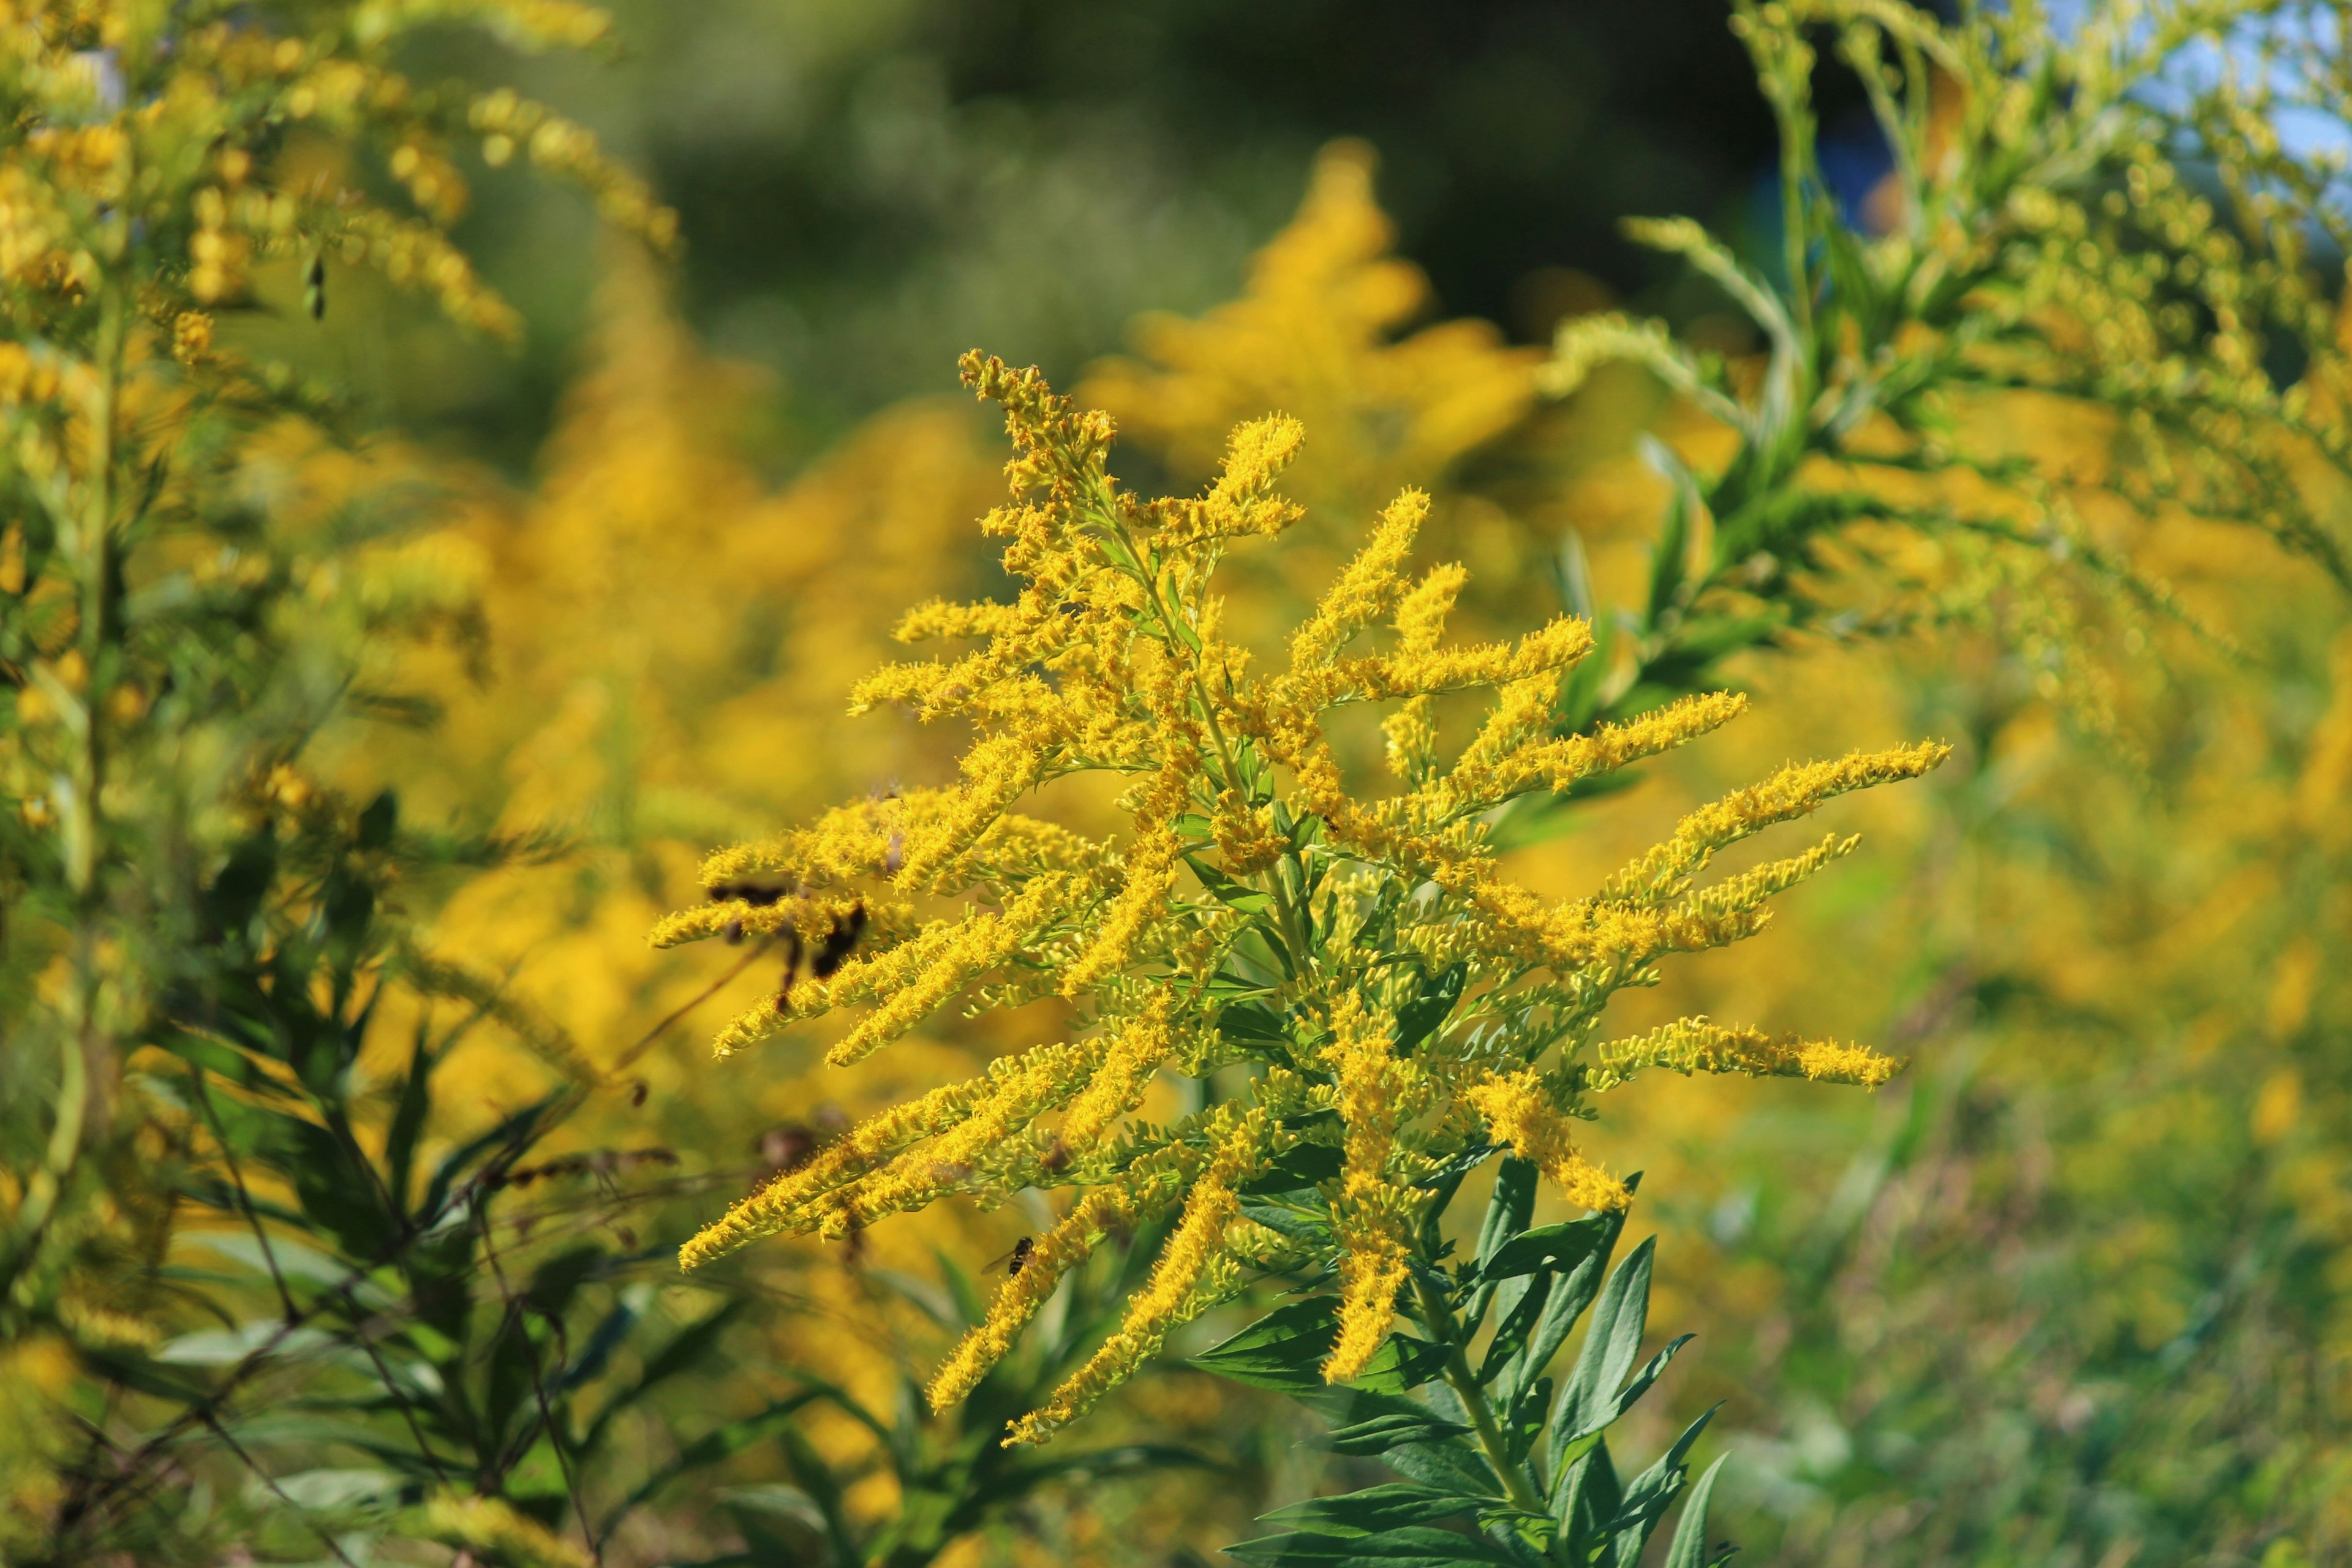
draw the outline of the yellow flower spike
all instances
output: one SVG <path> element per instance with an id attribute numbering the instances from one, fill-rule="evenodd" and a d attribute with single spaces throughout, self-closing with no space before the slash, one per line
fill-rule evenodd
<path id="1" fill-rule="evenodd" d="M 1596 1093 L 1624 1083 L 1646 1068 L 1662 1068 L 1686 1075 L 1700 1072 L 1805 1078 L 1810 1080 L 1878 1088 L 1902 1069 L 1901 1060 L 1850 1043 L 1806 1039 L 1792 1036 L 1775 1038 L 1755 1029 L 1718 1026 L 1703 1016 L 1681 1018 L 1643 1035 L 1602 1045 L 1597 1051 L 1597 1071 L 1588 1087 Z"/>
<path id="2" fill-rule="evenodd" d="M 1227 790 L 1220 792 L 1211 819 L 1211 831 L 1226 875 L 1235 879 L 1247 879 L 1273 865 L 1280 858 L 1287 841 L 1275 831 L 1270 805 L 1252 808 L 1236 791 Z"/>
<path id="3" fill-rule="evenodd" d="M 1382 511 L 1372 538 L 1343 571 L 1307 624 L 1293 636 L 1290 647 L 1292 668 L 1300 671 L 1328 663 L 1353 635 L 1384 616 L 1405 591 L 1402 571 L 1430 504 L 1425 491 L 1408 488 Z"/>
<path id="4" fill-rule="evenodd" d="M 1635 761 L 1678 747 L 1726 723 L 1745 710 L 1748 700 L 1740 694 L 1719 692 L 1691 695 L 1624 723 L 1599 725 L 1590 733 L 1524 745 L 1488 763 L 1467 751 L 1433 796 L 1432 805 L 1456 813 L 1478 809 L 1537 785 L 1556 793 L 1566 790 L 1581 780 L 1617 770 Z"/>
<path id="5" fill-rule="evenodd" d="M 1107 1072 L 1124 1069 L 1150 1043 L 1149 1036 L 1130 1047 L 1131 1037 L 1035 1049 L 1016 1058 L 999 1058 L 987 1074 L 991 1090 L 953 1127 L 894 1157 L 887 1166 L 835 1192 L 822 1227 L 828 1234 L 846 1234 L 886 1215 L 924 1206 L 935 1197 L 967 1186 L 983 1164 L 995 1163 L 1039 1117 L 1101 1087 Z M 1073 1145 L 1090 1148 L 1096 1138 L 1066 1135 Z"/>
<path id="6" fill-rule="evenodd" d="M 943 1410 L 963 1399 L 1012 1349 L 1019 1332 L 1050 1298 L 1066 1270 L 1084 1262 L 1103 1238 L 1116 1231 L 1130 1230 L 1164 1211 L 1181 1189 L 1175 1180 L 1143 1180 L 1131 1173 L 1119 1184 L 1088 1193 L 1061 1222 L 1034 1239 L 1027 1261 L 999 1290 L 984 1321 L 969 1331 L 934 1377 L 925 1394 L 933 1410 Z"/>
<path id="7" fill-rule="evenodd" d="M 877 1166 L 908 1143 L 959 1125 L 978 1103 L 988 1081 L 982 1079 L 934 1089 L 919 1098 L 867 1119 L 795 1170 L 778 1175 L 766 1187 L 732 1205 L 723 1218 L 700 1231 L 681 1249 L 681 1268 L 688 1271 L 751 1242 L 794 1228 L 796 1220 L 821 1198 Z"/>
<path id="8" fill-rule="evenodd" d="M 1423 657 L 1436 651 L 1457 597 L 1469 578 L 1466 569 L 1455 563 L 1433 567 L 1400 603 L 1393 624 L 1402 656 Z M 1415 785 L 1424 783 L 1433 762 L 1436 740 L 1433 697 L 1423 693 L 1408 699 L 1402 710 L 1382 722 L 1391 773 Z"/>
<path id="9" fill-rule="evenodd" d="M 1203 1281 L 1224 1250 L 1227 1230 L 1238 1215 L 1238 1186 L 1265 1163 L 1268 1121 L 1261 1109 L 1242 1115 L 1217 1138 L 1211 1159 L 1192 1186 L 1181 1217 L 1144 1289 L 1131 1301 L 1118 1329 L 1042 1406 L 1015 1424 L 1005 1446 L 1038 1442 L 1092 1407 L 1101 1396 L 1159 1351 L 1169 1333 L 1213 1305 L 1231 1278 Z"/>
<path id="10" fill-rule="evenodd" d="M 1129 859 L 1126 884 L 1112 901 L 1093 941 L 1063 976 L 1062 994 L 1075 999 L 1128 963 L 1138 938 L 1163 907 L 1175 884 L 1179 843 L 1173 830 L 1161 825 L 1149 831 Z"/>
<path id="11" fill-rule="evenodd" d="M 1531 1067 L 1515 1073 L 1490 1075 L 1473 1086 L 1464 1098 L 1480 1113 L 1495 1140 L 1510 1145 L 1518 1156 L 1533 1163 L 1570 1201 L 1593 1210 L 1619 1210 L 1628 1205 L 1632 1195 L 1623 1184 L 1584 1159 L 1574 1148 L 1568 1119 L 1545 1093 L 1538 1070 Z"/>
<path id="12" fill-rule="evenodd" d="M 1152 1077 L 1170 1054 L 1172 1043 L 1169 1024 L 1171 1006 L 1165 992 L 1152 998 L 1142 1016 L 1130 1022 L 1112 1044 L 1085 1092 L 1072 1104 L 1058 1134 L 1070 1151 L 1091 1149 L 1114 1122 L 1139 1104 Z"/>
<path id="13" fill-rule="evenodd" d="M 978 976 L 998 966 L 1051 915 L 1068 889 L 1069 879 L 1048 873 L 1034 879 L 999 914 L 979 913 L 946 931 L 922 969 L 826 1053 L 829 1065 L 847 1066 L 908 1031 Z"/>
<path id="14" fill-rule="evenodd" d="M 1612 879 L 1603 896 L 1658 899 L 1675 896 L 1717 851 L 1771 825 L 1805 815 L 1835 795 L 1892 781 L 1919 777 L 1948 757 L 1950 747 L 1936 742 L 1874 752 L 1857 752 L 1837 761 L 1789 765 L 1759 784 L 1737 791 L 1682 819 L 1673 837 Z"/>
<path id="15" fill-rule="evenodd" d="M 1277 415 L 1242 425 L 1231 436 L 1218 478 L 1199 502 L 1181 503 L 1162 518 L 1159 539 L 1169 547 L 1181 549 L 1223 539 L 1278 534 L 1303 515 L 1300 507 L 1272 492 L 1274 483 L 1296 458 L 1305 437 L 1304 426 L 1286 416 Z"/>
<path id="16" fill-rule="evenodd" d="M 974 638 L 957 658 L 891 666 L 857 692 L 973 726 L 954 784 L 845 805 L 801 831 L 713 856 L 703 868 L 709 901 L 661 922 L 656 942 L 791 931 L 803 938 L 862 910 L 865 934 L 827 976 L 806 975 L 722 1031 L 722 1050 L 852 1004 L 871 1006 L 827 1058 L 852 1062 L 964 993 L 977 1013 L 1061 996 L 1090 1021 L 1076 1040 L 1003 1058 L 982 1077 L 882 1114 L 733 1210 L 686 1250 L 689 1265 L 768 1234 L 839 1234 L 959 1192 L 993 1198 L 1033 1184 L 1080 1190 L 931 1384 L 935 1405 L 968 1394 L 1057 1285 L 1105 1237 L 1180 1207 L 1183 1215 L 1111 1340 L 1013 1435 L 1036 1442 L 1093 1405 L 1189 1321 L 1267 1265 L 1318 1267 L 1337 1277 L 1340 1325 L 1324 1375 L 1358 1376 L 1385 1339 L 1418 1231 L 1418 1175 L 1488 1141 L 1516 1147 L 1579 1203 L 1622 1207 L 1623 1186 L 1579 1155 L 1570 1133 L 1579 1075 L 1615 1070 L 1578 1057 L 1611 993 L 1649 980 L 1660 955 L 1734 942 L 1761 928 L 1770 898 L 1853 847 L 1843 837 L 1696 890 L 1696 879 L 1720 847 L 1848 790 L 1925 772 L 1943 750 L 1919 746 L 1794 767 L 1685 818 L 1674 837 L 1591 896 L 1555 903 L 1506 879 L 1489 837 L 1492 808 L 1532 791 L 1558 791 L 1699 737 L 1741 711 L 1741 698 L 1705 693 L 1579 736 L 1554 733 L 1559 678 L 1593 647 L 1589 626 L 1563 616 L 1514 641 L 1445 647 L 1444 626 L 1465 579 L 1458 565 L 1403 574 L 1426 498 L 1401 495 L 1291 641 L 1286 668 L 1255 676 L 1222 636 L 1212 577 L 1224 550 L 1297 517 L 1272 482 L 1300 448 L 1297 423 L 1275 416 L 1235 432 L 1221 476 L 1197 499 L 1131 501 L 1106 471 L 1108 421 L 1053 395 L 1039 376 L 974 357 L 967 379 L 1005 406 L 1013 499 L 984 520 L 1021 591 L 1010 605 L 923 604 L 901 620 L 902 637 Z M 1239 1218 L 1238 1184 L 1298 1136 L 1341 1142 L 1328 1243 L 1287 1243 Z M 1884 1061 L 1853 1048 L 1725 1034 L 1651 1043 L 1652 1063 L 1868 1082 Z M 1485 1023 L 1394 1053 L 1387 978 L 1467 961 Z M 1397 701 L 1387 734 L 1404 792 L 1370 799 L 1352 788 L 1324 728 L 1330 709 Z M 1120 778 L 1124 831 L 1092 837 L 1015 811 L 1039 786 L 1082 773 Z M 1168 1062 L 1197 1079 L 1239 1066 L 1236 1100 L 1165 1128 L 1132 1116 Z M 1482 689 L 1493 696 L 1462 756 L 1438 773 L 1432 699 Z M 1267 1014 L 1325 1019 L 1332 1033 L 1310 1063 L 1268 1033 Z M 1200 875 L 1196 896 L 1174 894 L 1187 854 Z"/>
<path id="17" fill-rule="evenodd" d="M 1346 1130 L 1345 1161 L 1334 1220 L 1346 1252 L 1341 1267 L 1340 1325 L 1334 1349 L 1321 1370 L 1327 1382 L 1344 1382 L 1360 1374 L 1386 1336 L 1396 1296 L 1406 1279 L 1410 1194 L 1400 1192 L 1388 1174 L 1399 1127 L 1413 1111 L 1415 1065 L 1394 1058 L 1390 1045 L 1391 1020 L 1374 1015 L 1351 992 L 1335 1002 L 1330 1017 L 1334 1037 L 1322 1054 L 1337 1078 L 1339 1112 Z"/>

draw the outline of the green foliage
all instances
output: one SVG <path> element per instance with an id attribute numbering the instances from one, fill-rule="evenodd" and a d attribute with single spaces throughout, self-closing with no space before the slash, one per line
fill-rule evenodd
<path id="1" fill-rule="evenodd" d="M 1628 1481 L 1616 1468 L 1605 1432 L 1648 1391 L 1690 1335 L 1674 1340 L 1643 1362 L 1654 1241 L 1645 1241 L 1612 1270 L 1609 1265 L 1625 1218 L 1623 1210 L 1530 1229 L 1538 1167 L 1507 1153 L 1500 1161 L 1475 1251 L 1449 1268 L 1438 1226 L 1468 1166 L 1429 1184 L 1407 1310 L 1421 1332 L 1391 1336 L 1364 1374 L 1343 1385 L 1326 1384 L 1322 1372 L 1340 1331 L 1340 1301 L 1314 1294 L 1281 1308 L 1193 1359 L 1196 1364 L 1236 1381 L 1297 1396 L 1330 1424 L 1320 1443 L 1337 1455 L 1380 1458 L 1407 1479 L 1279 1509 L 1261 1521 L 1278 1531 L 1226 1549 L 1252 1568 L 1315 1563 L 1358 1568 L 1465 1564 L 1633 1568 L 1688 1481 L 1686 1456 L 1715 1414 L 1705 1412 L 1647 1468 Z M 1689 1497 L 1668 1554 L 1677 1568 L 1718 1563 L 1703 1549 L 1713 1468 Z M 1548 1369 L 1589 1310 L 1582 1347 L 1558 1389 Z M 1322 1201 L 1313 1187 L 1286 1194 L 1288 1207 L 1309 1211 Z"/>
<path id="2" fill-rule="evenodd" d="M 1780 127 L 1778 264 L 1742 258 L 1688 218 L 1629 220 L 1632 239 L 1683 259 L 1750 321 L 1766 347 L 1759 362 L 1736 363 L 1676 341 L 1662 325 L 1604 313 L 1564 323 L 1545 381 L 1553 395 L 1572 394 L 1602 360 L 1633 359 L 1725 427 L 1730 454 L 1696 468 L 1661 442 L 1645 448 L 1673 490 L 1654 541 L 1647 594 L 1615 615 L 1630 653 L 1611 679 L 1571 691 L 1562 719 L 1570 729 L 1692 689 L 1741 649 L 1779 646 L 1799 631 L 1841 637 L 1954 620 L 1990 622 L 2070 692 L 2095 728 L 2113 724 L 2098 660 L 2102 620 L 2179 613 L 2168 586 L 2135 564 L 2128 528 L 2184 512 L 2251 529 L 2352 584 L 2334 502 L 2352 468 L 2329 266 L 2348 253 L 2328 152 L 2295 155 L 2276 130 L 2282 116 L 2343 121 L 2339 58 L 2294 54 L 2320 45 L 2329 7 L 2266 4 L 2095 8 L 2064 37 L 2034 6 L 2001 13 L 1968 5 L 1955 23 L 1867 0 L 1738 1 L 1734 20 Z M 1894 162 L 1876 234 L 1855 227 L 1823 169 L 1813 93 L 1824 40 L 1860 80 Z M 2200 86 L 2200 50 L 2247 59 L 2246 72 Z M 1591 602 L 1573 548 L 1562 569 L 1572 597 Z"/>

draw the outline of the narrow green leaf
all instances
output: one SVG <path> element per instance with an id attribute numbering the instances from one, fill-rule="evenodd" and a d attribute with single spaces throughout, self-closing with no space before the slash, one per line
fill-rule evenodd
<path id="1" fill-rule="evenodd" d="M 1416 998 L 1397 1010 L 1393 1046 L 1398 1055 L 1410 1053 L 1443 1026 L 1461 996 L 1466 976 L 1466 964 L 1456 962 L 1423 985 Z"/>
<path id="2" fill-rule="evenodd" d="M 1391 1410 L 1331 1430 L 1323 1436 L 1319 1445 L 1335 1452 L 1354 1457 L 1373 1457 L 1402 1446 L 1435 1442 L 1469 1434 L 1470 1428 L 1416 1408 L 1410 1411 Z"/>
<path id="3" fill-rule="evenodd" d="M 1183 856 L 1205 891 L 1221 902 L 1246 913 L 1262 914 L 1274 909 L 1275 900 L 1270 893 L 1249 888 L 1231 879 L 1219 869 L 1194 855 Z"/>
<path id="4" fill-rule="evenodd" d="M 1644 1330 L 1655 1237 L 1646 1240 L 1611 1275 L 1601 1295 L 1574 1369 L 1563 1388 L 1552 1415 L 1554 1447 L 1607 1425 L 1606 1419 L 1594 1420 L 1608 1406 L 1633 1364 Z"/>
<path id="5" fill-rule="evenodd" d="M 1618 1222 L 1605 1215 L 1556 1224 L 1526 1231 L 1502 1243 L 1482 1263 L 1477 1273 L 1482 1281 L 1491 1282 L 1538 1272 L 1569 1273 L 1613 1239 Z"/>
<path id="6" fill-rule="evenodd" d="M 1471 1500 L 1432 1488 L 1402 1483 L 1389 1483 L 1349 1493 L 1310 1500 L 1274 1510 L 1256 1521 L 1262 1524 L 1329 1535 L 1355 1535 L 1376 1533 L 1405 1525 L 1435 1523 L 1468 1514 L 1475 1505 Z"/>
<path id="7" fill-rule="evenodd" d="M 1318 1392 L 1326 1388 L 1319 1370 L 1337 1341 L 1339 1304 L 1336 1298 L 1318 1295 L 1280 1308 L 1233 1336 L 1192 1358 L 1192 1364 L 1249 1385 L 1295 1393 Z"/>
<path id="8" fill-rule="evenodd" d="M 1654 1356 L 1611 1400 L 1605 1402 L 1600 1411 L 1589 1418 L 1587 1426 L 1570 1436 L 1582 1436 L 1587 1431 L 1601 1430 L 1618 1419 L 1644 1394 L 1683 1346 L 1696 1337 L 1685 1333 L 1673 1341 Z"/>
<path id="9" fill-rule="evenodd" d="M 1713 1487 L 1728 1456 L 1720 1457 L 1708 1468 L 1690 1491 L 1668 1550 L 1664 1568 L 1711 1568 L 1711 1563 L 1721 1559 L 1709 1559 L 1706 1549 L 1707 1514 Z"/>
<path id="10" fill-rule="evenodd" d="M 1533 1212 L 1538 1169 L 1534 1163 L 1507 1154 L 1498 1167 L 1494 1189 L 1482 1224 L 1475 1258 L 1480 1277 L 1488 1279 L 1487 1268 L 1504 1243 L 1526 1231 Z"/>
<path id="11" fill-rule="evenodd" d="M 1517 1561 L 1500 1547 L 1482 1538 L 1426 1526 L 1403 1526 L 1375 1535 L 1328 1535 L 1303 1532 L 1267 1537 L 1223 1548 L 1225 1553 L 1256 1568 L 1283 1568 L 1294 1564 L 1314 1564 L 1320 1568 L 1460 1568 L 1464 1565 L 1497 1564 L 1518 1568 Z"/>
<path id="12" fill-rule="evenodd" d="M 1293 1146 L 1269 1164 L 1260 1175 L 1241 1185 L 1238 1191 L 1244 1195 L 1271 1195 L 1314 1188 L 1340 1175 L 1344 1163 L 1343 1151 L 1332 1144 L 1303 1142 Z"/>
<path id="13" fill-rule="evenodd" d="M 1217 1016 L 1218 1032 L 1226 1038 L 1286 1044 L 1289 1038 L 1288 1026 L 1283 1014 L 1260 1003 L 1240 1002 L 1225 1005 Z"/>
<path id="14" fill-rule="evenodd" d="M 1625 1488 L 1619 1513 L 1610 1528 L 1614 1538 L 1613 1555 L 1622 1568 L 1636 1568 L 1650 1538 L 1682 1489 L 1687 1478 L 1686 1457 L 1720 1405 L 1712 1407 L 1688 1426 L 1668 1450 Z"/>

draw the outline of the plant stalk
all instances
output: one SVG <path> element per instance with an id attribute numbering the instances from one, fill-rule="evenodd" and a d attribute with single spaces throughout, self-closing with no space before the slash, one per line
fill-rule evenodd
<path id="1" fill-rule="evenodd" d="M 1424 1323 L 1447 1350 L 1441 1373 L 1469 1415 L 1476 1441 L 1513 1505 L 1529 1513 L 1543 1514 L 1546 1507 L 1529 1481 L 1523 1467 L 1512 1461 L 1499 1423 L 1485 1391 L 1468 1363 L 1455 1318 L 1442 1296 L 1419 1271 L 1413 1272 L 1413 1288 Z"/>

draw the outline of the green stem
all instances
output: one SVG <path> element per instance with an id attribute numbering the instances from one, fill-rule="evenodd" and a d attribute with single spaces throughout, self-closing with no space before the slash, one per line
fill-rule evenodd
<path id="1" fill-rule="evenodd" d="M 1457 1322 L 1441 1293 L 1417 1270 L 1412 1282 L 1423 1319 L 1433 1336 L 1447 1347 L 1441 1374 L 1468 1414 L 1477 1443 L 1514 1507 L 1538 1515 L 1547 1511 L 1522 1466 L 1511 1460 L 1501 1428 L 1485 1390 L 1469 1366 Z"/>

